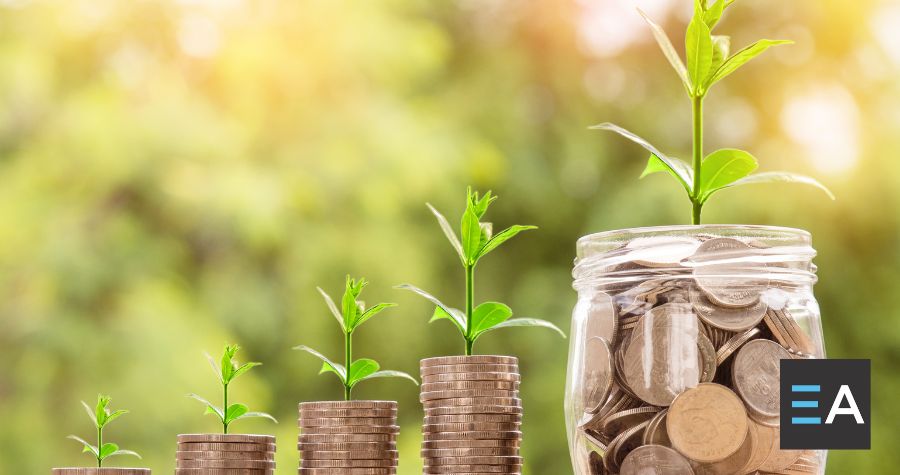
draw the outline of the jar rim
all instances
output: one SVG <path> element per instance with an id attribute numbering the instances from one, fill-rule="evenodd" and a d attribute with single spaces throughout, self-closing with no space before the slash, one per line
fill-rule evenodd
<path id="1" fill-rule="evenodd" d="M 808 231 L 798 228 L 779 226 L 743 224 L 703 224 L 699 225 L 674 225 L 648 226 L 601 231 L 585 235 L 579 238 L 575 244 L 579 248 L 587 244 L 608 241 L 627 236 L 631 238 L 643 235 L 656 235 L 669 232 L 681 235 L 700 234 L 714 232 L 739 233 L 748 237 L 774 237 L 779 234 L 785 238 L 792 238 L 807 244 L 811 244 L 811 235 Z"/>

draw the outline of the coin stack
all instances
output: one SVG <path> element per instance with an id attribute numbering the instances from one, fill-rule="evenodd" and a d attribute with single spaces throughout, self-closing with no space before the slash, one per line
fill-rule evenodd
<path id="1" fill-rule="evenodd" d="M 619 263 L 602 271 L 610 284 L 592 288 L 584 326 L 581 368 L 577 372 L 580 383 L 580 403 L 576 405 L 575 464 L 579 475 L 660 473 L 655 467 L 666 467 L 666 475 L 708 474 L 713 475 L 760 473 L 792 475 L 818 474 L 823 472 L 824 455 L 813 451 L 781 450 L 779 440 L 779 360 L 822 356 L 821 347 L 814 343 L 816 317 L 809 305 L 809 289 L 790 281 L 787 266 L 765 263 L 774 254 L 765 244 L 725 236 L 636 238 L 613 252 Z"/>
<path id="2" fill-rule="evenodd" d="M 520 429 L 523 410 L 518 394 L 520 380 L 517 358 L 505 356 L 456 356 L 423 359 L 420 366 L 422 382 L 420 399 L 424 406 L 425 414 L 423 429 L 424 437 L 422 452 L 425 474 L 467 474 L 472 473 L 521 474 L 523 458 L 519 454 L 522 433 Z"/>
<path id="3" fill-rule="evenodd" d="M 55 475 L 150 475 L 152 470 L 140 468 L 94 468 L 56 468 L 52 469 L 52 474 Z"/>
<path id="4" fill-rule="evenodd" d="M 176 466 L 175 475 L 212 475 L 241 474 L 272 475 L 275 470 L 275 454 L 276 444 L 274 436 L 266 435 L 232 434 L 182 434 L 177 436 Z"/>
<path id="5" fill-rule="evenodd" d="M 392 475 L 397 473 L 398 457 L 396 442 L 399 432 L 397 421 L 398 404 L 394 401 L 329 401 L 325 402 L 308 402 L 299 404 L 299 426 L 301 430 L 298 440 L 298 447 L 301 457 L 298 473 L 302 475 Z"/>

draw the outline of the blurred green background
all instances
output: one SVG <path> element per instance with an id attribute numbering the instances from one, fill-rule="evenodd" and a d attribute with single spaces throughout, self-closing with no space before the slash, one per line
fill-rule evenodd
<path id="1" fill-rule="evenodd" d="M 218 427 L 186 393 L 218 394 L 203 352 L 219 353 L 225 341 L 243 344 L 242 358 L 265 362 L 233 387 L 234 398 L 280 418 L 278 427 L 263 421 L 237 422 L 235 430 L 277 434 L 279 473 L 295 473 L 296 402 L 341 397 L 332 377 L 316 376 L 318 362 L 289 348 L 302 342 L 339 356 L 342 338 L 314 286 L 339 296 L 345 273 L 369 278 L 366 300 L 400 303 L 357 333 L 357 355 L 378 358 L 384 367 L 416 373 L 419 358 L 461 352 L 461 340 L 447 323 L 426 324 L 432 310 L 424 300 L 391 287 L 409 281 L 461 306 L 464 279 L 456 258 L 424 204 L 428 200 L 458 223 L 467 183 L 501 195 L 488 216 L 497 228 L 515 223 L 540 225 L 494 253 L 480 265 L 475 298 L 507 301 L 519 315 L 541 316 L 567 328 L 574 300 L 570 273 L 576 238 L 591 232 L 626 227 L 689 222 L 689 204 L 673 180 L 659 176 L 636 181 L 647 157 L 638 146 L 585 127 L 610 119 L 684 158 L 690 150 L 689 102 L 634 6 L 663 23 L 678 46 L 692 5 L 688 0 L 374 0 L 65 0 L 0 0 L 0 360 L 0 473 L 41 474 L 56 466 L 91 463 L 67 434 L 92 434 L 79 403 L 103 392 L 133 412 L 110 427 L 108 438 L 145 455 L 144 466 L 172 473 L 176 433 L 216 431 Z M 737 48 L 761 37 L 794 39 L 798 44 L 773 50 L 724 81 L 707 98 L 707 150 L 731 145 L 755 152 L 765 170 L 785 169 L 817 176 L 839 195 L 834 203 L 810 187 L 765 185 L 720 193 L 705 210 L 704 221 L 786 225 L 810 230 L 820 254 L 818 289 L 830 357 L 873 358 L 873 451 L 831 453 L 828 473 L 881 474 L 900 466 L 900 414 L 891 407 L 900 388 L 900 269 L 900 161 L 900 5 L 889 0 L 737 1 L 719 27 Z M 520 355 L 524 381 L 526 474 L 570 474 L 562 411 L 567 342 L 539 329 L 510 329 L 483 337 L 477 352 Z M 400 379 L 362 384 L 354 395 L 402 402 L 401 475 L 419 474 L 420 409 L 416 388 Z"/>

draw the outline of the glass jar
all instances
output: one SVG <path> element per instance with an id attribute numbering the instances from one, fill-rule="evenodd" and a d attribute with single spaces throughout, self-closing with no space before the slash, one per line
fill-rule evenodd
<path id="1" fill-rule="evenodd" d="M 579 238 L 573 278 L 578 300 L 573 313 L 566 397 L 567 431 L 576 475 L 662 473 L 642 470 L 665 466 L 668 474 L 824 473 L 826 452 L 779 450 L 779 360 L 790 358 L 825 358 L 820 313 L 812 289 L 816 279 L 810 235 L 806 231 L 776 227 L 724 225 L 639 228 L 593 234 Z"/>

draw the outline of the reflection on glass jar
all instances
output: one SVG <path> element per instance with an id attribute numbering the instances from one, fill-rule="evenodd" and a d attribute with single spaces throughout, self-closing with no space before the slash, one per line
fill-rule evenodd
<path id="1" fill-rule="evenodd" d="M 824 474 L 825 452 L 779 450 L 779 360 L 791 358 L 825 358 L 819 310 L 811 289 L 816 281 L 810 235 L 802 230 L 754 226 L 680 226 L 624 230 L 581 237 L 573 276 L 578 298 L 573 314 L 566 400 L 567 428 L 575 473 L 582 475 L 610 474 L 637 475 L 645 473 L 730 475 L 763 472 L 781 474 Z"/>

